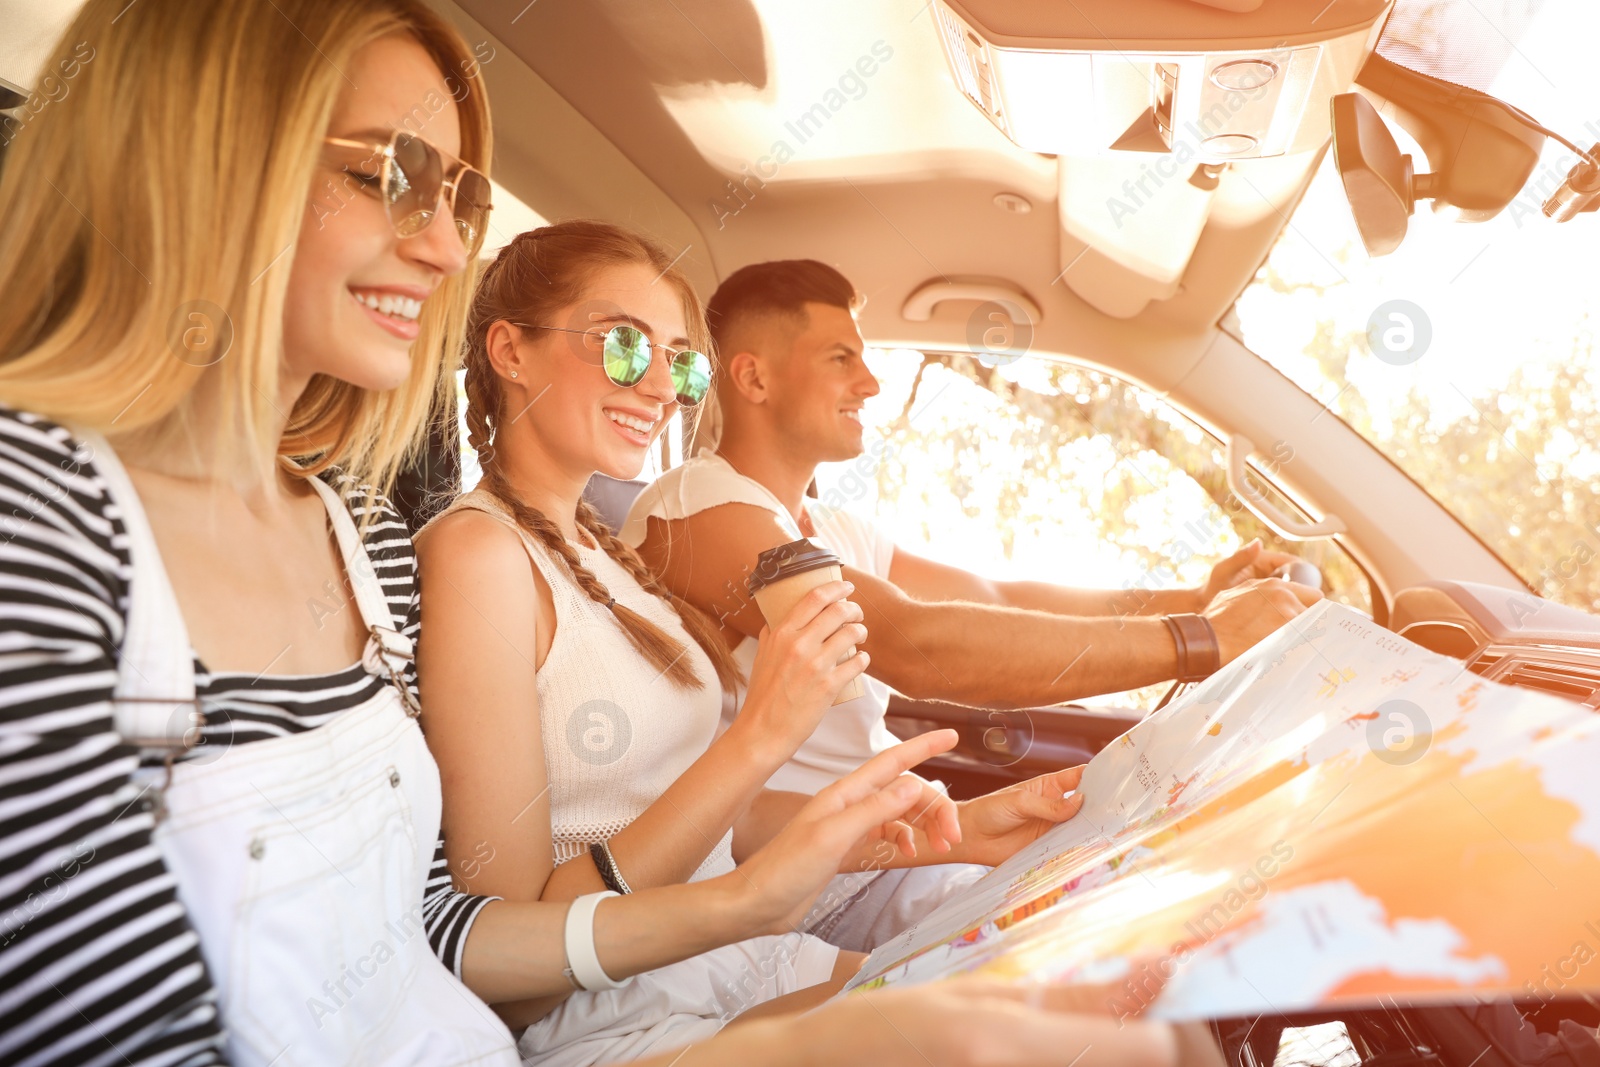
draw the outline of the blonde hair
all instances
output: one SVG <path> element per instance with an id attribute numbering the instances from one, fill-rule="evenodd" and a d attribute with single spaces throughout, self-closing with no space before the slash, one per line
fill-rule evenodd
<path id="1" fill-rule="evenodd" d="M 189 438 L 199 403 L 215 404 L 221 440 L 191 443 L 226 463 L 269 442 L 276 421 L 285 300 L 298 237 L 332 114 L 356 51 L 396 32 L 413 37 L 434 58 L 460 116 L 462 159 L 486 172 L 491 153 L 489 111 L 475 56 L 454 28 L 418 0 L 232 0 L 223 5 L 180 0 L 87 0 L 53 53 L 47 72 L 77 61 L 65 93 L 18 133 L 0 177 L 0 288 L 9 307 L 0 320 L 0 401 L 155 448 Z M 472 279 L 464 274 L 445 280 L 423 308 L 407 381 L 383 394 L 317 375 L 290 412 L 277 451 L 302 461 L 306 475 L 337 464 L 361 480 L 384 487 L 420 441 L 430 403 L 449 382 L 463 334 Z M 232 345 L 213 366 L 183 358 L 180 335 L 200 323 L 185 313 L 199 301 L 224 310 Z M 432 92 L 411 113 L 424 116 L 451 103 Z"/>
<path id="2" fill-rule="evenodd" d="M 686 689 L 704 685 L 684 656 L 685 646 L 644 617 L 616 601 L 549 517 L 521 500 L 505 476 L 495 454 L 494 441 L 505 411 L 505 393 L 487 352 L 488 329 L 498 321 L 544 322 L 582 297 L 584 289 L 598 271 L 610 265 L 644 264 L 680 293 L 691 348 L 713 354 L 703 308 L 691 282 L 657 244 L 630 230 L 600 221 L 574 220 L 520 234 L 485 268 L 474 298 L 467 331 L 466 376 L 468 443 L 478 454 L 482 473 L 480 486 L 504 504 L 520 526 L 563 562 L 577 585 L 590 599 L 607 607 L 635 648 L 673 684 Z M 635 551 L 615 537 L 587 504 L 579 501 L 576 522 L 647 591 L 667 603 L 711 661 L 723 688 L 733 689 L 743 678 L 714 623 L 701 611 L 663 586 Z"/>

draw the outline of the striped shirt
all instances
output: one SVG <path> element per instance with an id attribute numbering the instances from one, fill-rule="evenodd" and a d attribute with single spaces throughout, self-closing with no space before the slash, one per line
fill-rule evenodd
<path id="1" fill-rule="evenodd" d="M 225 1064 L 216 992 L 152 832 L 155 819 L 131 782 L 139 757 L 114 734 L 111 701 L 128 607 L 132 563 L 121 518 L 108 516 L 109 491 L 88 455 L 61 425 L 0 406 L 0 1064 Z M 356 665 L 329 675 L 281 677 L 209 672 L 196 660 L 196 689 L 203 702 L 205 745 L 238 745 L 311 730 L 374 696 L 387 682 Z M 328 479 L 344 496 L 362 533 L 368 554 L 394 614 L 414 641 L 421 626 L 414 554 L 405 525 L 384 500 L 370 513 L 365 488 L 336 473 Z M 458 973 L 468 929 L 487 899 L 455 892 L 440 841 L 425 890 L 424 915 L 433 949 Z"/>

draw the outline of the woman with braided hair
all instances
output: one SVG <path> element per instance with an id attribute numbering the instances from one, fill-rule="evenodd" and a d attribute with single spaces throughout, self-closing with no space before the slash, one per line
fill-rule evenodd
<path id="1" fill-rule="evenodd" d="M 764 632 L 749 680 L 741 679 L 713 622 L 660 587 L 640 559 L 605 528 L 581 497 L 593 473 L 635 478 L 661 430 L 678 408 L 705 400 L 715 371 L 702 308 L 690 283 L 664 251 L 640 235 L 604 222 L 572 221 L 522 234 L 500 252 L 481 277 L 466 330 L 467 433 L 482 467 L 482 481 L 418 535 L 424 624 L 419 669 L 432 749 L 441 767 L 452 868 L 470 875 L 468 889 L 516 900 L 567 901 L 607 889 L 621 892 L 725 874 L 774 837 L 805 804 L 805 795 L 764 789 L 764 784 L 815 729 L 843 685 L 866 669 L 865 629 L 848 582 L 824 583 L 801 600 L 786 620 Z M 524 1055 L 540 1063 L 583 1064 L 630 1058 L 712 1034 L 735 1015 L 801 1008 L 832 995 L 863 959 L 796 932 L 740 942 L 634 978 L 625 988 L 526 1002 L 504 1012 L 512 1025 L 532 1024 L 519 1042 Z M 913 816 L 883 824 L 857 844 L 841 872 L 938 862 L 974 845 L 1002 855 L 1075 812 L 1079 801 L 1056 799 L 1048 820 L 1014 803 L 1013 790 L 957 805 L 927 784 Z M 736 686 L 747 686 L 744 710 L 719 737 L 720 711 Z"/>
<path id="2" fill-rule="evenodd" d="M 632 478 L 679 401 L 672 370 L 654 348 L 704 353 L 708 346 L 701 306 L 689 281 L 657 246 L 626 230 L 596 222 L 570 222 L 520 235 L 485 269 L 467 325 L 466 376 L 468 437 L 480 460 L 482 481 L 418 535 L 427 638 L 418 651 L 430 745 L 441 766 L 453 870 L 467 874 L 473 891 L 529 900 L 569 900 L 611 887 L 635 890 L 727 874 L 793 812 L 788 794 L 768 794 L 761 786 L 814 728 L 840 688 L 866 667 L 860 612 L 843 581 L 819 586 L 766 639 L 748 684 L 751 714 L 717 738 L 724 693 L 743 682 L 710 620 L 660 587 L 640 559 L 602 525 L 580 496 L 594 471 Z M 540 1062 L 583 1064 L 628 1058 L 709 1035 L 746 1008 L 810 989 L 802 1004 L 836 990 L 861 962 L 816 939 L 792 933 L 745 941 L 633 979 L 624 988 L 528 1002 L 504 1014 L 514 1026 L 542 1018 L 522 1038 L 522 1052 Z M 632 386 L 620 386 L 605 372 L 606 346 L 617 343 L 618 326 L 624 340 L 643 341 L 647 368 Z"/>

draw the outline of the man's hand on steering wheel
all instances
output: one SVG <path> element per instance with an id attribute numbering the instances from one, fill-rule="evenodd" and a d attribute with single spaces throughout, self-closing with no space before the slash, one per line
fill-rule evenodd
<path id="1" fill-rule="evenodd" d="M 1281 568 L 1297 561 L 1299 557 L 1283 552 L 1266 550 L 1259 538 L 1252 540 L 1232 555 L 1214 565 L 1207 584 L 1197 591 L 1199 605 L 1195 610 L 1202 611 L 1223 591 L 1254 579 L 1270 577 Z"/>

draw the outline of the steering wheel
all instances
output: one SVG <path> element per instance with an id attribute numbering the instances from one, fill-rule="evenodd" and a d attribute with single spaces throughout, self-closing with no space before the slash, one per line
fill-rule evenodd
<path id="1" fill-rule="evenodd" d="M 1309 586 L 1320 590 L 1322 586 L 1322 578 L 1319 568 L 1304 559 L 1297 559 L 1280 567 L 1269 576 Z M 1158 711 L 1165 706 L 1186 686 L 1194 683 L 1175 681 L 1152 711 Z"/>

